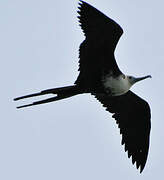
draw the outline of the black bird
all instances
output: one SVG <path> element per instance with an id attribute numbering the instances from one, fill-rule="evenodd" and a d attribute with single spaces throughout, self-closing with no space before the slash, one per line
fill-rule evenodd
<path id="1" fill-rule="evenodd" d="M 120 70 L 115 59 L 114 52 L 117 44 L 120 38 L 123 33 L 123 29 L 113 20 L 105 15 L 95 8 L 84 1 L 80 1 L 78 9 L 79 16 L 78 17 L 81 27 L 85 35 L 85 40 L 81 43 L 79 53 L 79 76 L 73 85 L 59 88 L 55 88 L 41 91 L 41 92 L 19 97 L 14 99 L 15 101 L 26 98 L 48 94 L 55 94 L 56 96 L 30 104 L 17 107 L 17 108 L 21 108 L 41 104 L 59 100 L 83 93 L 89 93 L 93 95 L 102 103 L 106 110 L 112 113 L 120 130 L 120 134 L 122 134 L 122 142 L 121 144 L 125 146 L 125 149 L 128 153 L 128 158 L 132 157 L 132 164 L 136 163 L 137 170 L 140 166 L 140 172 L 142 172 L 145 166 L 147 160 L 149 145 L 149 140 L 151 124 L 150 120 L 151 116 L 150 109 L 148 103 L 129 90 L 131 86 L 137 82 L 152 76 L 149 75 L 141 78 L 137 78 L 123 74 Z"/>

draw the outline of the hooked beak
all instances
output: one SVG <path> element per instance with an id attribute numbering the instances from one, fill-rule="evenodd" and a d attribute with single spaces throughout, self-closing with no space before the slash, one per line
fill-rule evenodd
<path id="1" fill-rule="evenodd" d="M 135 81 L 136 82 L 149 78 L 153 78 L 152 77 L 151 75 L 147 75 L 147 76 L 136 78 Z"/>

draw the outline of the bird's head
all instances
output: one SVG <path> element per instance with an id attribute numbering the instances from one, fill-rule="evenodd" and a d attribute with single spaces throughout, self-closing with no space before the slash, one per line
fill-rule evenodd
<path id="1" fill-rule="evenodd" d="M 147 76 L 140 77 L 138 78 L 131 76 L 127 76 L 127 80 L 128 80 L 131 86 L 137 82 L 138 82 L 145 79 L 150 78 L 152 78 L 151 75 L 147 75 Z"/>

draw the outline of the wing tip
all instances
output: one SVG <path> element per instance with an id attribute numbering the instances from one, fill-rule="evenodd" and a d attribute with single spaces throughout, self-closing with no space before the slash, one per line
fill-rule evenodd
<path id="1" fill-rule="evenodd" d="M 132 164 L 135 165 L 137 170 L 139 170 L 140 174 L 142 173 L 145 167 L 148 155 L 147 153 L 145 154 L 138 154 L 138 155 L 129 151 L 128 146 L 127 147 L 126 142 L 122 141 L 124 140 L 122 139 L 121 145 L 124 145 L 124 149 L 128 156 L 128 158 L 131 158 Z"/>

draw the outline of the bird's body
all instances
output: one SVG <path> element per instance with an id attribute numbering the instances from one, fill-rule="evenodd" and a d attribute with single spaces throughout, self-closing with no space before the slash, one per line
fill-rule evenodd
<path id="1" fill-rule="evenodd" d="M 106 110 L 112 113 L 120 130 L 120 134 L 122 134 L 122 145 L 125 145 L 125 151 L 128 151 L 128 157 L 132 157 L 133 165 L 136 161 L 136 166 L 142 171 L 145 166 L 147 158 L 149 146 L 149 138 L 151 125 L 150 120 L 151 115 L 150 112 L 150 108 L 147 102 L 139 97 L 137 95 L 130 91 L 132 85 L 141 80 L 151 77 L 150 75 L 139 78 L 125 75 L 121 72 L 115 60 L 114 53 L 117 43 L 123 33 L 122 28 L 114 21 L 89 4 L 83 1 L 81 1 L 78 12 L 80 25 L 85 35 L 85 40 L 81 43 L 79 53 L 79 70 L 80 72 L 74 85 L 59 88 L 55 88 L 41 91 L 41 92 L 28 95 L 16 98 L 13 100 L 18 100 L 26 98 L 48 94 L 56 94 L 56 96 L 43 100 L 35 102 L 31 104 L 20 106 L 17 108 L 21 108 L 55 101 L 73 96 L 78 94 L 89 93 L 93 95 L 102 103 Z"/>
<path id="2" fill-rule="evenodd" d="M 112 74 L 109 74 L 105 76 L 102 81 L 103 83 L 104 88 L 106 92 L 107 93 L 111 95 L 112 96 L 118 96 L 124 94 L 129 91 L 129 90 L 131 86 L 131 85 L 128 80 L 128 77 L 122 74 L 116 77 L 113 77 Z"/>

